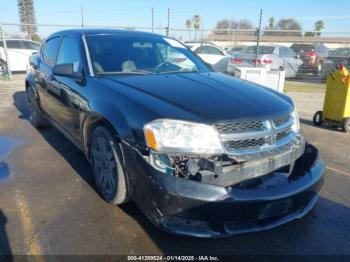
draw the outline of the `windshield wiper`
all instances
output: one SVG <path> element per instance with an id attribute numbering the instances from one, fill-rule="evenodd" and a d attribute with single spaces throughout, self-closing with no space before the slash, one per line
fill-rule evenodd
<path id="1" fill-rule="evenodd" d="M 158 72 L 158 74 L 165 74 L 180 73 L 198 73 L 198 70 L 194 69 L 183 69 L 179 70 L 172 70 L 168 71 Z"/>
<path id="2" fill-rule="evenodd" d="M 143 70 L 135 70 L 131 71 L 117 71 L 103 72 L 99 72 L 95 74 L 97 75 L 144 75 L 153 74 L 152 72 Z"/>

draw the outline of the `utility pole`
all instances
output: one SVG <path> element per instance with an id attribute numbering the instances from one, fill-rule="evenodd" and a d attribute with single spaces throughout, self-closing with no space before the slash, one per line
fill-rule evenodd
<path id="1" fill-rule="evenodd" d="M 259 53 L 260 36 L 261 32 L 261 27 L 262 19 L 263 9 L 261 9 L 260 12 L 259 24 L 257 32 L 257 43 L 256 54 L 255 67 L 256 67 L 258 63 L 257 62 L 258 57 Z"/>
<path id="2" fill-rule="evenodd" d="M 152 32 L 154 32 L 154 10 L 153 6 L 151 10 L 152 22 Z"/>
<path id="3" fill-rule="evenodd" d="M 4 52 L 6 61 L 5 63 L 7 68 L 6 69 L 8 75 L 10 80 L 12 80 L 12 75 L 11 71 L 9 58 L 8 53 L 7 44 L 5 39 L 5 35 L 1 24 L 0 27 L 0 32 L 1 38 L 3 42 Z"/>
<path id="4" fill-rule="evenodd" d="M 81 26 L 83 29 L 84 25 L 84 19 L 83 4 L 81 0 L 80 14 L 81 12 Z"/>
<path id="5" fill-rule="evenodd" d="M 167 24 L 166 31 L 166 35 L 169 36 L 170 22 L 170 10 L 168 7 L 167 11 L 168 9 L 167 16 Z"/>

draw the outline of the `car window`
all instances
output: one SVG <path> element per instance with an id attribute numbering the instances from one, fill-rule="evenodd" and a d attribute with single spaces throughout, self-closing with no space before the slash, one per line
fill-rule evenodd
<path id="1" fill-rule="evenodd" d="M 51 65 L 52 65 L 55 63 L 59 47 L 61 39 L 58 37 L 54 38 L 53 38 L 47 41 L 44 47 L 43 52 L 43 57 L 44 61 Z"/>
<path id="2" fill-rule="evenodd" d="M 259 46 L 259 54 L 273 54 L 275 50 L 275 47 L 271 46 Z M 250 54 L 256 54 L 257 48 L 256 46 L 249 46 L 241 51 L 241 53 Z"/>
<path id="3" fill-rule="evenodd" d="M 205 54 L 206 52 L 206 46 L 202 46 L 204 45 L 201 46 L 196 49 L 195 48 L 195 53 L 200 54 Z"/>
<path id="4" fill-rule="evenodd" d="M 333 56 L 343 57 L 347 57 L 350 56 L 350 48 L 344 48 L 339 49 L 336 49 L 333 54 Z"/>
<path id="5" fill-rule="evenodd" d="M 283 47 L 285 53 L 285 57 L 292 58 L 290 57 L 294 57 L 296 56 L 295 52 L 291 49 L 287 47 Z"/>
<path id="6" fill-rule="evenodd" d="M 29 41 L 21 41 L 21 43 L 24 49 L 26 49 L 39 50 L 41 45 L 38 43 L 33 42 Z"/>
<path id="7" fill-rule="evenodd" d="M 207 54 L 218 55 L 224 55 L 222 51 L 219 49 L 215 47 L 211 46 L 206 46 L 206 48 Z"/>
<path id="8" fill-rule="evenodd" d="M 291 47 L 291 49 L 295 52 L 299 53 L 300 52 L 306 52 L 304 53 L 315 51 L 315 47 L 313 45 L 299 44 L 293 44 Z"/>
<path id="9" fill-rule="evenodd" d="M 173 47 L 158 43 L 157 45 L 158 45 L 163 62 L 169 62 L 181 67 L 181 68 L 186 69 L 192 70 L 196 69 L 196 68 L 195 64 L 191 61 L 182 53 Z"/>
<path id="10" fill-rule="evenodd" d="M 6 40 L 7 48 L 12 49 L 22 49 L 22 46 L 19 40 Z"/>
<path id="11" fill-rule="evenodd" d="M 81 59 L 80 50 L 78 42 L 74 39 L 69 37 L 64 37 L 62 41 L 58 55 L 56 64 L 62 64 L 69 63 L 73 64 L 73 70 L 74 72 L 78 72 L 81 68 Z"/>
<path id="12" fill-rule="evenodd" d="M 283 58 L 287 57 L 288 56 L 286 50 L 287 49 L 283 47 L 279 47 L 279 56 Z"/>
<path id="13" fill-rule="evenodd" d="M 141 35 L 120 34 L 110 35 L 91 35 L 86 37 L 92 64 L 94 71 L 97 75 L 110 74 L 121 74 L 142 73 L 146 74 L 150 73 L 185 72 L 194 70 L 200 72 L 209 72 L 210 70 L 203 62 L 181 43 L 176 40 L 164 37 Z"/>

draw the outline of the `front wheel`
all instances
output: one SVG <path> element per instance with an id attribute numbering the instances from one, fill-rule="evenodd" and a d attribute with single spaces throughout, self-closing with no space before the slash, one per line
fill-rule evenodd
<path id="1" fill-rule="evenodd" d="M 93 131 L 91 145 L 91 158 L 92 170 L 98 190 L 103 199 L 110 203 L 117 205 L 121 204 L 127 201 L 127 195 L 126 179 L 122 163 L 122 155 L 119 148 L 119 145 L 114 138 L 113 134 L 105 126 L 99 126 Z"/>
<path id="2" fill-rule="evenodd" d="M 317 126 L 318 126 L 322 125 L 323 121 L 323 112 L 321 111 L 317 111 L 314 115 L 313 119 L 313 123 Z"/>
<path id="3" fill-rule="evenodd" d="M 45 117 L 42 114 L 37 103 L 37 101 L 35 97 L 34 91 L 32 87 L 28 87 L 26 91 L 28 107 L 29 111 L 29 119 L 31 123 L 34 127 L 38 128 L 46 126 L 46 121 Z"/>
<path id="4" fill-rule="evenodd" d="M 344 118 L 342 122 L 341 128 L 343 132 L 348 132 L 350 128 L 350 118 Z"/>

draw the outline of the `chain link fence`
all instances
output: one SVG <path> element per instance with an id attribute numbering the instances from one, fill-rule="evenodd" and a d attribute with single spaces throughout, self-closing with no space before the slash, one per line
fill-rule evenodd
<path id="1" fill-rule="evenodd" d="M 211 62 L 226 58 L 227 66 L 225 73 L 234 74 L 235 68 L 240 67 L 264 67 L 274 70 L 284 70 L 287 79 L 296 81 L 315 82 L 323 82 L 333 69 L 342 64 L 350 68 L 350 32 L 326 32 L 318 33 L 293 30 L 261 30 L 259 37 L 259 47 L 257 48 L 258 29 L 236 30 L 215 29 L 211 30 L 204 29 L 174 28 L 167 26 L 152 27 L 104 25 L 106 26 L 83 25 L 87 28 L 111 28 L 152 32 L 173 37 L 185 43 L 193 42 L 200 43 L 200 48 L 194 48 L 193 51 L 198 53 L 203 58 L 211 56 Z M 48 24 L 25 25 L 36 27 L 36 33 L 29 36 L 21 30 L 24 25 L 16 24 L 1 24 L 0 29 L 0 74 L 2 78 L 11 79 L 11 73 L 27 71 L 29 56 L 40 48 L 40 43 L 53 32 L 70 28 L 81 28 L 82 25 Z M 205 47 L 214 46 L 217 50 Z M 31 42 L 27 39 L 32 38 L 35 42 Z"/>

